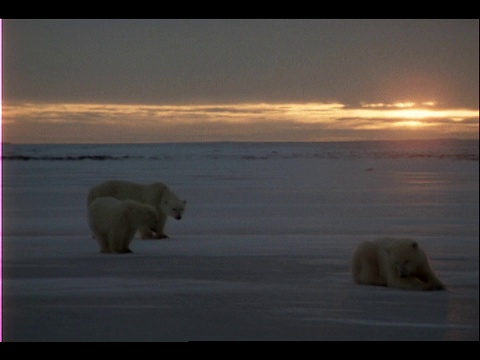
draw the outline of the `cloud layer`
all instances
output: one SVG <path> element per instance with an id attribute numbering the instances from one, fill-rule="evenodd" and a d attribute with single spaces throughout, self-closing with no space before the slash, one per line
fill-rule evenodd
<path id="1" fill-rule="evenodd" d="M 437 108 L 435 103 L 426 103 L 363 104 L 357 107 L 350 107 L 340 103 L 267 103 L 172 105 L 81 104 L 70 103 L 23 103 L 3 104 L 4 141 L 16 143 L 52 143 L 71 142 L 80 143 L 171 142 L 184 141 L 188 142 L 203 141 L 305 141 L 395 139 L 452 137 L 467 138 L 478 138 L 479 124 L 479 110 Z"/>

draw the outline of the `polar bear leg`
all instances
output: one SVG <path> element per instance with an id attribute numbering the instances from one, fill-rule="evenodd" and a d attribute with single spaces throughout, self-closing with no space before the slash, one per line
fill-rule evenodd
<path id="1" fill-rule="evenodd" d="M 159 213 L 158 214 L 158 228 L 156 233 L 156 237 L 157 239 L 168 238 L 168 237 L 164 232 L 164 228 L 167 220 L 167 216 L 163 214 Z"/>
<path id="2" fill-rule="evenodd" d="M 430 264 L 424 264 L 414 275 L 420 280 L 424 283 L 427 283 L 432 290 L 445 290 L 446 286 L 440 281 L 433 271 L 429 265 Z"/>
<path id="3" fill-rule="evenodd" d="M 157 213 L 158 219 L 157 226 L 157 230 L 158 231 L 154 232 L 152 230 L 147 227 L 143 227 L 139 229 L 141 236 L 142 239 L 160 239 L 169 238 L 164 232 L 164 227 L 166 223 L 167 219 L 167 216 L 158 212 Z"/>
<path id="4" fill-rule="evenodd" d="M 433 288 L 432 284 L 426 283 L 422 281 L 418 278 L 414 276 L 406 277 L 397 277 L 395 276 L 388 280 L 388 286 L 391 287 L 403 289 L 420 290 L 432 290 Z"/>
<path id="5" fill-rule="evenodd" d="M 140 235 L 142 239 L 153 239 L 155 238 L 155 234 L 147 227 L 141 227 L 139 230 Z"/>
<path id="6" fill-rule="evenodd" d="M 365 241 L 359 245 L 354 254 L 352 262 L 352 272 L 355 283 L 364 284 L 382 286 L 386 286 L 387 284 L 386 280 L 380 275 L 379 262 L 376 245 L 370 241 Z"/>
<path id="7" fill-rule="evenodd" d="M 123 238 L 122 245 L 122 253 L 132 253 L 132 251 L 129 247 L 132 240 L 135 234 L 135 229 L 131 229 L 125 233 Z"/>
<path id="8" fill-rule="evenodd" d="M 123 229 L 117 229 L 113 228 L 109 234 L 109 239 L 110 248 L 111 252 L 116 253 L 130 253 L 132 252 L 128 247 L 134 234 L 134 232 Z"/>
<path id="9" fill-rule="evenodd" d="M 379 272 L 378 263 L 370 261 L 364 259 L 360 261 L 359 265 L 360 269 L 354 277 L 355 281 L 360 284 L 364 284 L 380 286 L 386 286 L 387 284 L 384 278 L 380 276 Z"/>
<path id="10" fill-rule="evenodd" d="M 435 276 L 434 276 L 428 280 L 428 282 L 431 286 L 433 291 L 434 290 L 446 290 L 446 286 Z"/>

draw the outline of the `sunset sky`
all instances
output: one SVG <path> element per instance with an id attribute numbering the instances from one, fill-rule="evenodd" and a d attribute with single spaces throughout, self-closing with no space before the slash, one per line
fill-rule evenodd
<path id="1" fill-rule="evenodd" d="M 3 141 L 14 143 L 127 143 L 213 141 L 324 141 L 440 138 L 449 137 L 479 139 L 479 19 L 471 20 L 3 20 Z"/>

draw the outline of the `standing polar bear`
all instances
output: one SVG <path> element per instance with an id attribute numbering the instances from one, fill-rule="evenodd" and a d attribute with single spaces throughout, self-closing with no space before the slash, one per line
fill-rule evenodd
<path id="1" fill-rule="evenodd" d="M 141 227 L 139 230 L 143 239 L 149 239 L 154 238 L 159 239 L 168 237 L 164 232 L 164 228 L 168 215 L 180 221 L 185 209 L 186 201 L 181 199 L 176 195 L 164 184 L 160 182 L 156 182 L 147 185 L 139 184 L 127 181 L 114 180 L 108 181 L 91 188 L 88 195 L 87 205 L 91 204 L 93 200 L 102 197 L 112 197 L 121 200 L 132 200 L 153 206 L 157 212 L 158 222 L 157 231 L 153 232 L 147 227 Z"/>
<path id="2" fill-rule="evenodd" d="M 94 200 L 89 204 L 88 211 L 89 225 L 95 238 L 99 244 L 101 253 L 131 253 L 129 246 L 137 230 L 141 227 L 145 227 L 151 229 L 151 231 L 157 231 L 157 212 L 152 206 L 144 204 L 131 200 L 119 200 L 112 197 L 103 197 Z"/>
<path id="3" fill-rule="evenodd" d="M 352 274 L 355 282 L 359 284 L 375 285 L 414 290 L 444 290 L 445 287 L 435 274 L 432 269 L 426 254 L 416 241 L 409 239 L 384 238 L 360 243 L 353 255 L 352 264 Z"/>

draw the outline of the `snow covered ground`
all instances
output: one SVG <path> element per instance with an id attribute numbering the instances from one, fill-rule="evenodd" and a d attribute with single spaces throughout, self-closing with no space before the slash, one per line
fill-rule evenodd
<path id="1" fill-rule="evenodd" d="M 479 340 L 479 179 L 478 142 L 427 142 L 298 144 L 281 143 L 259 144 L 212 143 L 206 144 L 33 146 L 4 146 L 3 168 L 3 341 L 183 341 L 206 340 Z M 168 219 L 166 230 L 171 239 L 154 241 L 135 239 L 131 245 L 133 255 L 100 254 L 97 244 L 91 237 L 86 218 L 86 195 L 90 187 L 110 178 L 144 182 L 163 181 L 188 203 L 183 220 Z M 353 284 L 350 272 L 350 259 L 358 242 L 382 236 L 413 237 L 424 247 L 439 278 L 447 285 L 449 291 L 419 292 Z"/>

